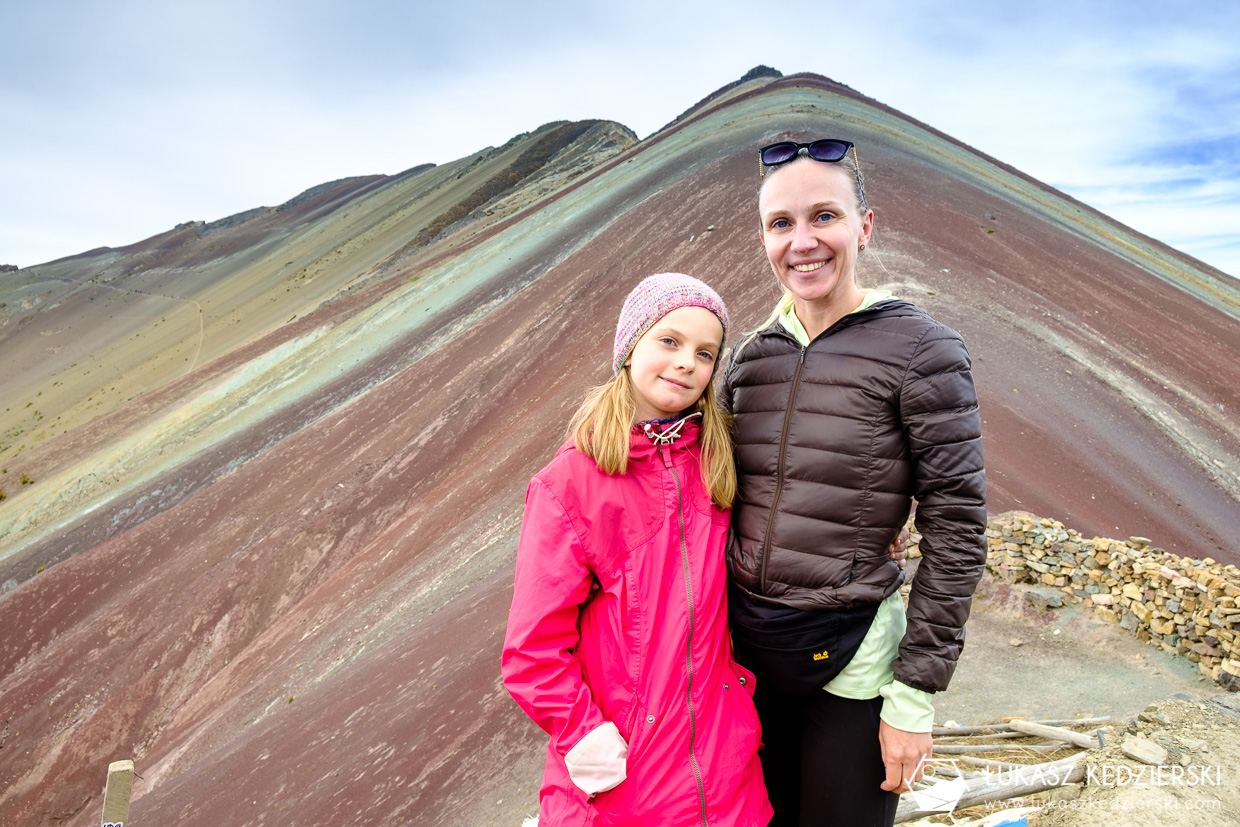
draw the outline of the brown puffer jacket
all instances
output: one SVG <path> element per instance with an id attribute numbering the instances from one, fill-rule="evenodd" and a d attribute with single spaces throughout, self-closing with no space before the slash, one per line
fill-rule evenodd
<path id="1" fill-rule="evenodd" d="M 751 593 L 797 608 L 827 610 L 881 601 L 899 587 L 904 575 L 886 554 L 916 499 L 922 556 L 909 600 L 907 632 L 892 668 L 898 681 L 930 693 L 947 687 L 962 647 L 971 598 L 985 565 L 985 483 L 979 413 L 968 353 L 960 336 L 911 303 L 891 299 L 843 318 L 804 348 L 777 322 L 739 342 L 720 383 L 722 401 L 735 415 L 740 483 L 728 546 L 728 568 L 735 582 Z"/>

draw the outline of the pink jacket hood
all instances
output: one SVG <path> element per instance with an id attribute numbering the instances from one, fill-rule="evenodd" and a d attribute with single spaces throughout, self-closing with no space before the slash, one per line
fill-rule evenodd
<path id="1" fill-rule="evenodd" d="M 540 801 L 541 825 L 586 824 L 766 825 L 771 815 L 757 754 L 761 729 L 752 702 L 753 676 L 732 660 L 727 630 L 725 546 L 730 512 L 714 507 L 701 479 L 696 421 L 689 421 L 678 440 L 661 446 L 635 428 L 627 474 L 604 475 L 591 460 L 567 443 L 529 485 L 516 566 L 515 587 L 502 660 L 503 682 L 518 703 L 550 737 Z M 627 744 L 627 778 L 613 788 L 589 797 L 571 780 L 564 757 L 587 736 L 612 723 Z"/>

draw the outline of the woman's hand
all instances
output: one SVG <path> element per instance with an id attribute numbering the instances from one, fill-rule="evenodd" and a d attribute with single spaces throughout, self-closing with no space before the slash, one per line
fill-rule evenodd
<path id="1" fill-rule="evenodd" d="M 883 790 L 899 793 L 908 792 L 913 784 L 924 775 L 926 759 L 930 757 L 932 750 L 932 737 L 930 733 L 912 733 L 897 729 L 880 720 L 879 733 L 882 758 L 886 769 L 886 780 L 880 785 Z"/>
<path id="2" fill-rule="evenodd" d="M 903 570 L 906 565 L 908 554 L 907 550 L 910 533 L 906 525 L 901 530 L 895 541 L 890 545 L 888 550 L 889 558 L 895 562 Z"/>

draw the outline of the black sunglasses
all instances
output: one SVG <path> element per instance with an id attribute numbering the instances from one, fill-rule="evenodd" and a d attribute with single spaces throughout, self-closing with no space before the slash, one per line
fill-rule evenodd
<path id="1" fill-rule="evenodd" d="M 859 161 L 853 142 L 837 139 L 820 139 L 807 143 L 800 143 L 792 141 L 777 142 L 760 148 L 760 177 L 764 176 L 765 168 L 786 163 L 797 157 L 803 149 L 810 158 L 823 162 L 834 163 L 843 160 L 851 150 L 854 159 L 855 173 L 860 187 Z"/>

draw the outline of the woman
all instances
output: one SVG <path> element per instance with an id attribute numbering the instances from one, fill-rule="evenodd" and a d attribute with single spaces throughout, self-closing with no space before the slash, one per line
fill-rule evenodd
<path id="1" fill-rule="evenodd" d="M 858 287 L 854 269 L 874 230 L 874 212 L 868 208 L 855 149 L 850 142 L 831 139 L 804 144 L 786 141 L 761 149 L 760 238 L 784 295 L 768 322 L 735 346 L 720 395 L 735 417 L 739 486 L 729 543 L 730 616 L 738 659 L 758 674 L 755 699 L 763 727 L 762 763 L 777 825 L 892 825 L 899 794 L 918 778 L 931 751 L 932 693 L 946 688 L 963 644 L 963 627 L 985 559 L 985 488 L 979 415 L 968 355 L 960 336 L 908 301 Z M 904 576 L 886 552 L 916 498 L 922 557 L 906 613 L 897 590 Z"/>

